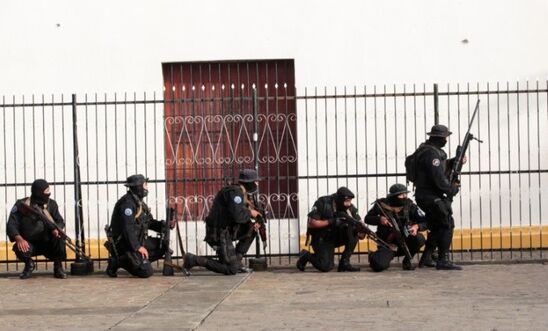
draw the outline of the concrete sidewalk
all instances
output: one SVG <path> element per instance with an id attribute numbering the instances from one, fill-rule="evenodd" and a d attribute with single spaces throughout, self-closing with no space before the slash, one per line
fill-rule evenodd
<path id="1" fill-rule="evenodd" d="M 468 266 L 461 272 L 422 270 L 406 272 L 394 267 L 383 273 L 364 271 L 357 273 L 321 273 L 308 269 L 303 273 L 289 268 L 247 275 L 223 276 L 200 270 L 187 278 L 179 274 L 174 277 L 155 276 L 149 279 L 138 279 L 123 275 L 116 279 L 98 275 L 57 280 L 49 274 L 38 274 L 30 280 L 19 280 L 16 274 L 0 278 L 0 330 L 264 330 L 298 329 L 303 330 L 378 330 L 388 328 L 394 330 L 548 330 L 548 266 L 540 264 L 517 265 L 482 265 Z"/>

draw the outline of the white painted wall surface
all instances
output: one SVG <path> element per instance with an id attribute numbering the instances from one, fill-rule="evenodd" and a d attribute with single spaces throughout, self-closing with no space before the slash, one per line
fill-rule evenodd
<path id="1" fill-rule="evenodd" d="M 4 0 L 0 5 L 0 95 L 11 94 L 135 91 L 139 92 L 160 90 L 162 85 L 161 62 L 254 59 L 294 58 L 296 62 L 296 83 L 298 87 L 406 83 L 511 81 L 529 79 L 546 79 L 548 75 L 548 2 L 544 0 L 502 0 L 334 1 L 253 1 L 249 0 L 223 1 L 73 1 L 68 0 L 26 1 Z"/>

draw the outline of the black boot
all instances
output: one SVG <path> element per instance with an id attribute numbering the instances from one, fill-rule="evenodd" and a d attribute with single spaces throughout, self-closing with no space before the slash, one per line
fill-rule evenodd
<path id="1" fill-rule="evenodd" d="M 301 271 L 305 271 L 305 268 L 307 264 L 309 261 L 310 254 L 309 251 L 305 250 L 301 250 L 299 254 L 299 258 L 296 263 L 296 267 Z"/>
<path id="2" fill-rule="evenodd" d="M 402 262 L 402 269 L 405 270 L 413 270 L 416 268 L 412 265 L 412 261 L 408 257 L 404 257 L 403 261 Z"/>
<path id="3" fill-rule="evenodd" d="M 187 276 L 191 276 L 190 269 L 196 266 L 206 267 L 208 260 L 207 258 L 200 256 L 195 255 L 190 253 L 186 253 L 183 258 L 184 259 L 183 268 L 183 273 Z"/>
<path id="4" fill-rule="evenodd" d="M 119 267 L 118 266 L 118 262 L 117 258 L 113 257 L 109 257 L 108 262 L 108 263 L 106 270 L 106 274 L 110 277 L 114 277 L 113 278 L 117 277 L 117 271 Z"/>
<path id="5" fill-rule="evenodd" d="M 345 260 L 341 259 L 338 266 L 338 272 L 356 272 L 360 271 L 360 268 L 358 267 L 353 267 L 348 260 Z"/>
<path id="6" fill-rule="evenodd" d="M 243 256 L 243 254 L 237 253 L 237 256 L 239 263 L 238 273 L 249 273 L 253 272 L 253 269 L 245 266 L 242 262 Z"/>
<path id="7" fill-rule="evenodd" d="M 425 249 L 422 254 L 421 258 L 419 261 L 419 265 L 418 263 L 419 268 L 428 267 L 436 267 L 436 262 L 435 264 L 432 258 L 433 248 L 425 248 Z"/>
<path id="8" fill-rule="evenodd" d="M 439 256 L 436 265 L 436 269 L 439 270 L 462 270 L 462 267 L 459 266 L 455 264 L 451 261 L 449 259 L 449 254 L 447 253 L 443 253 L 443 255 L 440 251 Z"/>
<path id="9" fill-rule="evenodd" d="M 34 262 L 32 259 L 32 258 L 25 261 L 25 266 L 22 272 L 19 277 L 21 278 L 19 279 L 26 279 L 31 278 L 32 272 L 35 268 L 35 266 Z"/>
<path id="10" fill-rule="evenodd" d="M 67 277 L 67 275 L 64 270 L 62 265 L 62 261 L 60 260 L 55 260 L 54 263 L 54 277 L 57 278 L 62 279 L 66 279 Z"/>
<path id="11" fill-rule="evenodd" d="M 190 269 L 191 269 L 195 266 L 197 266 L 197 256 L 193 254 L 189 253 L 186 253 L 183 258 L 184 260 L 183 267 L 184 271 L 185 271 L 190 274 Z"/>

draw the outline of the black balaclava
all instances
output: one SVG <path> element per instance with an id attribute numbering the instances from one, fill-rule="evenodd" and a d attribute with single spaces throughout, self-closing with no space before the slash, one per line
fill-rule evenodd
<path id="1" fill-rule="evenodd" d="M 337 210 L 342 211 L 346 211 L 348 208 L 344 205 L 344 201 L 347 200 L 343 197 L 337 196 L 335 200 L 336 204 Z"/>
<path id="2" fill-rule="evenodd" d="M 344 187 L 340 187 L 337 191 L 335 195 L 335 203 L 338 211 L 345 211 L 350 208 L 344 205 L 344 201 L 348 199 L 352 199 L 355 197 L 354 195 L 348 188 Z"/>
<path id="3" fill-rule="evenodd" d="M 48 194 L 44 193 L 44 191 L 49 187 L 49 183 L 46 180 L 42 179 L 37 179 L 32 183 L 31 190 L 31 201 L 36 204 L 43 205 L 48 203 L 50 196 L 49 192 Z"/>
<path id="4" fill-rule="evenodd" d="M 447 143 L 447 139 L 448 138 L 444 137 L 431 136 L 429 139 L 430 142 L 434 145 L 439 148 L 443 148 L 446 144 Z"/>
<path id="5" fill-rule="evenodd" d="M 144 189 L 144 182 L 143 184 L 134 186 L 130 186 L 130 191 L 135 194 L 138 198 L 142 200 L 143 199 L 148 195 L 148 190 Z"/>
<path id="6" fill-rule="evenodd" d="M 258 187 L 256 183 L 254 182 L 239 182 L 245 189 L 247 193 L 254 193 L 256 192 Z"/>
<path id="7" fill-rule="evenodd" d="M 387 197 L 388 202 L 391 206 L 398 207 L 404 206 L 407 200 L 408 199 L 401 199 L 397 197 L 399 196 L 393 196 L 388 198 Z"/>

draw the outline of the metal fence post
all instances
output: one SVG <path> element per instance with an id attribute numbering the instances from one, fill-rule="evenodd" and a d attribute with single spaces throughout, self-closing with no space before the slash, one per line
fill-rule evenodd
<path id="1" fill-rule="evenodd" d="M 435 125 L 438 125 L 439 123 L 439 102 L 438 85 L 436 82 L 433 87 L 434 88 L 433 92 L 434 100 L 434 119 Z"/>
<path id="2" fill-rule="evenodd" d="M 71 104 L 72 112 L 73 142 L 73 152 L 74 174 L 74 193 L 75 215 L 74 222 L 75 220 L 75 246 L 81 249 L 85 254 L 85 237 L 83 229 L 83 216 L 82 195 L 81 182 L 79 158 L 77 122 L 77 109 L 76 94 L 72 94 L 72 100 Z M 78 275 L 93 273 L 93 264 L 86 262 L 80 254 L 76 253 L 76 261 L 71 264 L 71 275 Z"/>

